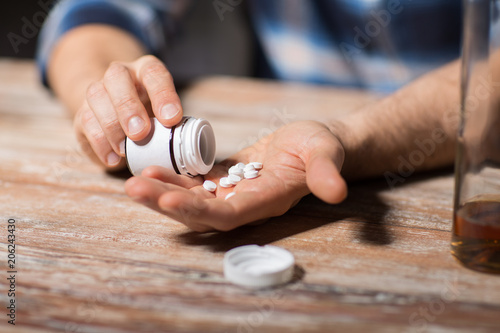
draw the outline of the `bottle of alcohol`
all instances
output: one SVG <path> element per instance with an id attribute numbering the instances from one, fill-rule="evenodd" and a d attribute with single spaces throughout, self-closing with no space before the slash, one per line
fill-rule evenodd
<path id="1" fill-rule="evenodd" d="M 461 90 L 461 116 L 459 128 L 455 172 L 456 176 L 452 238 L 452 254 L 466 267 L 476 270 L 493 273 L 500 273 L 500 0 L 466 0 L 464 11 Z"/>

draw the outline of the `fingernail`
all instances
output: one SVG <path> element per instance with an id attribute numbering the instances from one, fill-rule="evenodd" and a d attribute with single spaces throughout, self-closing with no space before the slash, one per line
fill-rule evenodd
<path id="1" fill-rule="evenodd" d="M 171 119 L 175 117 L 180 111 L 180 110 L 176 105 L 172 104 L 168 104 L 164 106 L 163 106 L 160 112 L 160 114 L 161 118 L 166 119 Z"/>
<path id="2" fill-rule="evenodd" d="M 119 147 L 119 151 L 122 156 L 126 155 L 125 154 L 125 140 L 124 140 L 120 142 Z"/>
<path id="3" fill-rule="evenodd" d="M 128 128 L 129 134 L 133 135 L 138 133 L 142 131 L 144 127 L 144 120 L 138 116 L 131 117 L 128 123 Z"/>
<path id="4" fill-rule="evenodd" d="M 119 163 L 120 161 L 120 156 L 119 156 L 114 152 L 110 152 L 107 156 L 107 163 L 109 166 L 113 166 Z"/>

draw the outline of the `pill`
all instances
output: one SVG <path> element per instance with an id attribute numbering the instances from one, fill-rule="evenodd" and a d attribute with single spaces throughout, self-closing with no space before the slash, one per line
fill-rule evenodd
<path id="1" fill-rule="evenodd" d="M 263 165 L 261 162 L 252 162 L 248 164 L 253 165 L 253 167 L 257 170 L 258 170 L 262 169 Z"/>
<path id="2" fill-rule="evenodd" d="M 234 174 L 230 174 L 227 178 L 228 178 L 229 182 L 230 183 L 234 185 L 235 185 L 242 180 L 242 179 L 243 178 L 238 175 Z"/>
<path id="3" fill-rule="evenodd" d="M 233 174 L 237 175 L 241 177 L 243 176 L 243 170 L 239 168 L 236 166 L 231 166 L 233 167 L 229 168 L 228 172 L 230 175 Z"/>
<path id="4" fill-rule="evenodd" d="M 205 180 L 203 184 L 203 187 L 208 191 L 213 192 L 217 189 L 217 185 L 213 181 L 207 180 Z"/>
<path id="5" fill-rule="evenodd" d="M 225 200 L 227 200 L 236 194 L 235 192 L 232 192 L 230 193 L 225 196 Z"/>
<path id="6" fill-rule="evenodd" d="M 244 163 L 240 162 L 236 164 L 236 168 L 237 167 L 241 169 L 244 169 L 245 165 Z"/>
<path id="7" fill-rule="evenodd" d="M 219 182 L 220 186 L 226 188 L 233 186 L 233 184 L 231 184 L 228 177 L 222 177 Z"/>
<path id="8" fill-rule="evenodd" d="M 244 173 L 245 172 L 251 171 L 256 169 L 255 168 L 252 164 L 247 164 L 244 169 Z"/>
<path id="9" fill-rule="evenodd" d="M 247 179 L 252 179 L 257 177 L 259 172 L 256 170 L 251 170 L 244 173 L 244 178 Z"/>

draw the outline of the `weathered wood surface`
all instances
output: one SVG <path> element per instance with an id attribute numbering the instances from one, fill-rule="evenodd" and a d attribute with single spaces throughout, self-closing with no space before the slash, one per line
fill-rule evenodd
<path id="1" fill-rule="evenodd" d="M 71 123 L 60 106 L 37 83 L 33 63 L 5 60 L 0 61 L 0 270 L 0 332 L 369 332 L 498 332 L 500 328 L 500 277 L 467 270 L 454 261 L 449 251 L 452 207 L 453 178 L 450 170 L 411 177 L 402 185 L 391 190 L 382 179 L 351 184 L 349 198 L 339 206 L 329 206 L 309 196 L 290 212 L 263 225 L 241 228 L 227 233 L 195 234 L 182 225 L 131 201 L 124 193 L 123 184 L 127 175 L 108 175 L 83 157 L 73 136 Z M 189 113 L 208 118 L 216 129 L 220 159 L 281 123 L 301 118 L 322 118 L 351 111 L 377 98 L 358 92 L 230 78 L 210 78 L 197 83 L 184 93 L 183 105 Z M 251 291 L 234 286 L 223 280 L 222 261 L 224 252 L 236 246 L 253 243 L 278 245 L 289 250 L 296 256 L 296 280 L 285 286 L 271 290 Z M 11 218 L 16 219 L 17 265 L 17 326 L 8 325 L 6 316 L 7 222 Z"/>

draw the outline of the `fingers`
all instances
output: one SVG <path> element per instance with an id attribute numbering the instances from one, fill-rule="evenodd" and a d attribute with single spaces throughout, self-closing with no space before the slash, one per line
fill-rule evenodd
<path id="1" fill-rule="evenodd" d="M 160 60 L 152 56 L 144 56 L 131 63 L 112 62 L 106 71 L 102 80 L 93 84 L 88 88 L 85 102 L 75 118 L 75 126 L 81 144 L 90 146 L 95 153 L 89 153 L 90 157 L 99 161 L 109 168 L 124 166 L 124 150 L 126 136 L 135 141 L 143 140 L 151 130 L 150 116 L 155 115 L 164 126 L 174 126 L 181 120 L 183 113 L 179 97 L 176 92 L 172 77 L 167 69 Z"/>
<path id="2" fill-rule="evenodd" d="M 124 64 L 118 63 L 112 63 L 109 67 L 104 76 L 103 85 L 96 84 L 96 93 L 92 88 L 87 96 L 89 104 L 97 115 L 100 123 L 107 134 L 118 134 L 114 132 L 121 128 L 130 139 L 137 141 L 145 138 L 151 128 L 149 117 L 147 111 L 142 102 L 137 91 L 135 82 L 128 68 Z M 94 109 L 93 105 L 101 106 L 101 109 Z M 113 137 L 112 143 L 116 139 Z"/>
<path id="3" fill-rule="evenodd" d="M 199 232 L 199 227 L 203 226 L 205 230 L 214 230 L 227 231 L 245 223 L 237 224 L 240 221 L 233 219 L 235 215 L 234 207 L 226 201 L 220 198 L 216 198 L 208 199 L 194 193 L 193 191 L 190 195 L 183 192 L 169 192 L 161 196 L 157 202 L 163 213 L 183 223 L 194 230 Z"/>
<path id="4" fill-rule="evenodd" d="M 238 192 L 227 200 L 221 198 L 211 199 L 201 201 L 196 197 L 181 201 L 181 197 L 175 198 L 180 201 L 173 200 L 174 194 L 167 194 L 161 197 L 159 203 L 159 207 L 168 215 L 173 216 L 182 212 L 182 214 L 176 219 L 187 225 L 195 224 L 199 226 L 203 226 L 208 227 L 213 230 L 224 231 L 228 231 L 249 223 L 249 222 L 262 221 L 270 217 L 280 215 L 284 213 L 287 209 L 275 209 L 281 204 L 274 201 L 269 201 L 261 193 L 253 191 Z"/>
<path id="5" fill-rule="evenodd" d="M 222 197 L 215 198 L 214 193 L 208 192 L 200 185 L 187 189 L 178 185 L 164 183 L 159 180 L 145 177 L 134 177 L 126 181 L 125 188 L 126 193 L 137 202 L 141 203 L 184 224 L 193 230 L 203 232 L 211 230 L 227 231 L 250 222 L 282 214 L 285 210 L 276 211 L 276 207 L 281 205 L 267 196 L 254 191 L 239 192 L 227 200 Z"/>
<path id="6" fill-rule="evenodd" d="M 198 185 L 202 184 L 202 177 L 191 177 L 181 176 L 175 173 L 175 171 L 167 169 L 163 167 L 157 166 L 150 166 L 143 170 L 141 175 L 145 177 L 156 179 L 166 183 L 177 185 L 188 189 Z"/>
<path id="7" fill-rule="evenodd" d="M 337 165 L 341 165 L 343 160 L 343 156 L 339 156 L 338 145 L 331 141 L 330 145 L 322 145 L 312 150 L 309 154 L 306 164 L 306 181 L 308 186 L 312 193 L 325 202 L 332 204 L 338 203 L 344 200 L 347 195 L 347 186 L 345 181 L 341 176 Z"/>
<path id="8" fill-rule="evenodd" d="M 84 104 L 75 121 L 75 127 L 83 133 L 95 154 L 106 167 L 111 168 L 124 165 L 123 158 L 125 154 L 125 135 L 136 141 L 142 139 L 149 133 L 151 127 L 148 114 L 138 94 L 134 80 L 126 66 L 118 63 L 113 63 L 109 67 L 104 76 L 103 80 L 96 82 L 89 86 Z"/>
<path id="9" fill-rule="evenodd" d="M 95 118 L 99 124 L 99 128 L 107 139 L 107 140 L 116 154 L 125 157 L 124 146 L 125 135 L 117 118 L 113 105 L 105 88 L 103 83 L 100 81 L 92 84 L 87 91 L 87 104 L 91 110 L 86 109 L 84 117 Z M 88 113 L 93 113 L 92 115 Z"/>
<path id="10" fill-rule="evenodd" d="M 184 191 L 181 193 L 166 193 L 159 198 L 158 205 L 164 213 L 176 219 L 189 226 L 193 224 L 210 227 L 211 230 L 227 231 L 254 221 L 266 219 L 273 216 L 277 216 L 286 212 L 292 205 L 290 198 L 278 194 L 272 191 L 249 190 L 236 187 L 233 189 L 234 195 L 226 200 L 225 197 L 227 193 L 223 188 L 221 194 L 217 189 L 217 198 L 207 191 L 201 186 L 197 186 L 189 191 L 197 194 L 194 196 L 189 196 Z M 258 180 L 251 180 L 254 182 L 260 181 L 264 184 L 273 183 L 268 181 L 261 176 Z M 261 188 L 257 184 L 256 189 Z"/>
<path id="11" fill-rule="evenodd" d="M 80 109 L 75 118 L 75 129 L 77 133 L 77 137 L 84 149 L 89 144 L 97 158 L 97 159 L 108 168 L 117 168 L 124 165 L 124 159 L 117 154 L 116 150 L 112 147 L 93 112 L 88 105 L 87 103 Z M 94 157 L 91 153 L 89 157 L 93 158 Z M 83 150 L 88 152 L 88 149 Z"/>
<path id="12" fill-rule="evenodd" d="M 133 66 L 139 81 L 145 88 L 151 101 L 153 111 L 156 117 L 164 126 L 171 127 L 177 124 L 181 119 L 183 115 L 181 103 L 175 88 L 172 76 L 165 66 L 160 60 L 153 56 L 144 56 L 137 61 Z"/>
<path id="13" fill-rule="evenodd" d="M 251 222 L 263 219 L 272 216 L 280 215 L 285 212 L 277 212 L 275 210 L 279 203 L 267 200 L 263 194 L 255 191 L 244 191 L 238 192 L 227 200 L 220 198 L 216 200 L 207 200 L 208 204 L 204 208 L 199 214 L 200 220 L 194 220 L 200 223 L 207 223 L 216 230 L 223 231 L 228 231 Z"/>
<path id="14" fill-rule="evenodd" d="M 204 199 L 213 198 L 213 194 L 206 192 L 196 191 L 191 191 L 176 185 L 163 183 L 156 179 L 152 179 L 144 177 L 131 177 L 125 184 L 125 192 L 135 201 L 141 203 L 159 212 L 177 220 L 183 223 L 195 231 L 203 232 L 214 229 L 206 225 L 197 223 L 192 217 L 192 212 L 199 212 L 192 207 L 199 208 L 204 204 Z M 170 205 L 176 207 L 176 209 L 169 210 L 159 205 L 160 199 L 164 202 L 168 203 L 167 207 Z"/>

